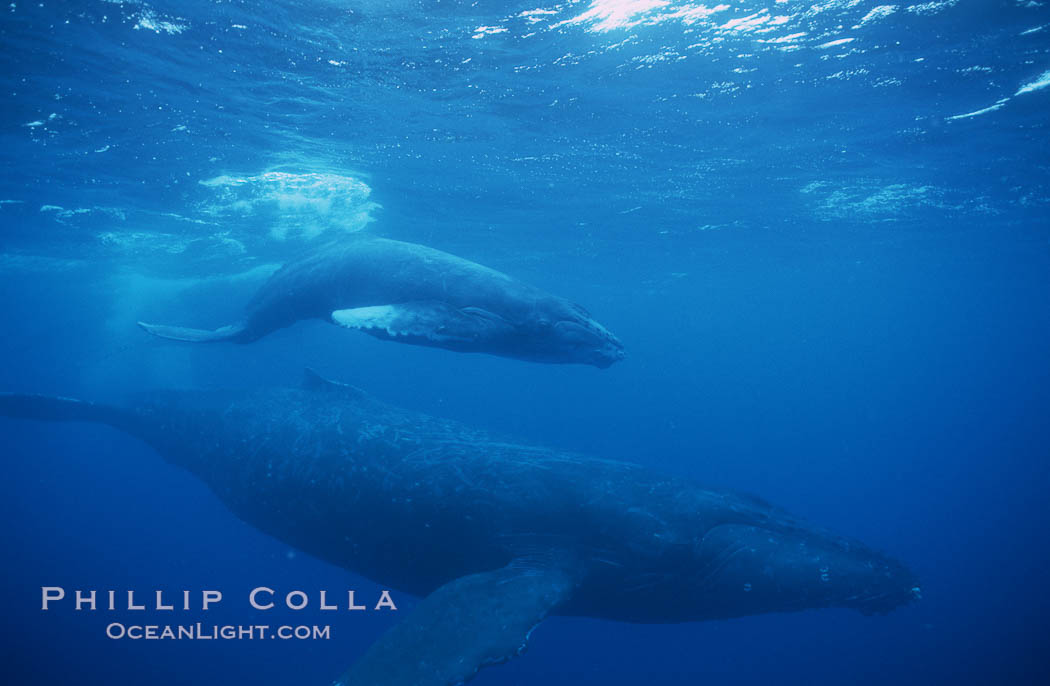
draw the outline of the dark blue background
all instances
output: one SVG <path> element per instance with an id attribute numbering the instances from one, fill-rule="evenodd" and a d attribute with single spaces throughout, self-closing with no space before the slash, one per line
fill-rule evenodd
<path id="1" fill-rule="evenodd" d="M 880 21 L 857 24 L 877 2 L 846 2 L 768 4 L 792 19 L 776 34 L 719 31 L 718 26 L 763 7 L 734 5 L 713 25 L 667 21 L 601 33 L 582 25 L 548 26 L 586 11 L 580 3 L 535 26 L 515 15 L 538 6 L 519 3 L 343 3 L 215 3 L 20 3 L 2 14 L 4 112 L 0 276 L 0 388 L 101 398 L 157 387 L 230 387 L 297 383 L 306 364 L 399 404 L 540 443 L 639 463 L 715 485 L 749 491 L 905 561 L 922 579 L 924 600 L 882 618 L 835 610 L 688 625 L 640 626 L 555 618 L 535 631 L 528 657 L 480 673 L 476 683 L 1038 683 L 1048 678 L 1046 498 L 1050 482 L 1050 267 L 1047 108 L 1050 88 L 1014 95 L 1050 68 L 1049 32 L 1047 10 L 1014 3 L 957 3 L 926 13 L 902 9 Z M 6 475 L 0 482 L 6 576 L 3 586 L 5 669 L 11 683 L 204 683 L 324 683 L 338 675 L 391 620 L 378 614 L 248 612 L 246 594 L 252 586 L 374 593 L 376 585 L 297 554 L 239 522 L 202 486 L 136 441 L 105 427 L 0 421 Z M 383 343 L 318 323 L 301 324 L 248 346 L 185 346 L 148 338 L 133 325 L 139 318 L 211 326 L 231 321 L 263 275 L 246 270 L 280 262 L 320 238 L 270 232 L 285 217 L 337 233 L 360 204 L 281 206 L 269 195 L 245 210 L 198 182 L 226 174 L 253 177 L 269 170 L 364 180 L 380 206 L 366 230 L 454 251 L 581 302 L 623 339 L 630 357 L 608 370 L 540 365 Z M 104 589 L 222 589 L 227 600 L 208 615 L 176 613 L 172 621 L 332 623 L 331 642 L 114 642 L 102 635 L 109 613 L 39 612 L 40 585 Z M 803 48 L 785 53 L 758 41 L 799 31 Z M 508 32 L 472 38 L 478 26 L 507 26 Z M 1004 99 L 1001 110 L 950 120 Z M 838 50 L 817 46 L 842 36 L 856 39 Z"/>

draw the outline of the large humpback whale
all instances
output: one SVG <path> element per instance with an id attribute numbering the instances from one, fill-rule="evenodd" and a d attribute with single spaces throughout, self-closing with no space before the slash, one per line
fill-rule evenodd
<path id="1" fill-rule="evenodd" d="M 147 331 L 160 337 L 193 342 L 226 341 L 247 343 L 301 320 L 319 318 L 387 340 L 468 352 L 481 352 L 536 362 L 589 364 L 604 368 L 624 357 L 623 344 L 580 306 L 478 264 L 426 246 L 367 236 L 358 236 L 322 247 L 283 266 L 264 284 L 248 305 L 243 321 L 211 331 L 138 322 Z"/>
<path id="2" fill-rule="evenodd" d="M 356 389 L 309 374 L 305 387 L 238 392 L 163 392 L 144 395 L 125 408 L 64 398 L 19 394 L 0 394 L 0 415 L 32 419 L 103 422 L 141 438 L 165 458 L 197 475 L 240 519 L 294 547 L 392 588 L 425 597 L 409 615 L 385 634 L 335 683 L 356 686 L 449 686 L 467 681 L 479 668 L 520 654 L 532 628 L 552 613 L 637 622 L 679 622 L 836 606 L 880 614 L 908 602 L 919 593 L 914 577 L 902 565 L 858 543 L 815 528 L 754 497 L 709 489 L 636 466 L 517 444 L 451 422 L 392 407 Z"/>

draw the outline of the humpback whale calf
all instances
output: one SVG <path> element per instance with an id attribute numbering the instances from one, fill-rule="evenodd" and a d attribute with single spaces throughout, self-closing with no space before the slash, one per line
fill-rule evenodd
<path id="1" fill-rule="evenodd" d="M 395 589 L 424 597 L 414 610 L 375 642 L 336 683 L 348 686 L 451 686 L 469 680 L 479 668 L 520 655 L 532 629 L 551 613 L 636 622 L 684 622 L 826 607 L 849 607 L 867 614 L 886 612 L 919 596 L 916 579 L 903 565 L 856 542 L 814 527 L 757 498 L 703 487 L 628 464 L 518 444 L 452 422 L 393 407 L 351 386 L 335 383 L 309 372 L 304 387 L 235 392 L 174 391 L 144 394 L 126 408 L 40 395 L 0 394 L 0 416 L 39 420 L 103 422 L 140 438 L 167 460 L 196 474 L 240 519 L 291 546 Z"/>
<path id="2" fill-rule="evenodd" d="M 164 338 L 196 342 L 225 341 L 248 343 L 303 319 L 325 319 L 343 327 L 363 331 L 382 339 L 465 352 L 480 352 L 537 362 L 590 364 L 604 369 L 624 357 L 623 344 L 577 304 L 542 291 L 482 265 L 422 245 L 368 236 L 358 236 L 322 247 L 281 267 L 260 289 L 249 303 L 243 321 L 211 331 L 138 322 L 145 331 Z"/>

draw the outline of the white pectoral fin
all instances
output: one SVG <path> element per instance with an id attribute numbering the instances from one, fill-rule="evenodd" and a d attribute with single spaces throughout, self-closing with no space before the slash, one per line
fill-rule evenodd
<path id="1" fill-rule="evenodd" d="M 421 602 L 406 618 L 389 630 L 335 683 L 350 686 L 452 686 L 469 680 L 481 667 L 505 661 L 524 652 L 530 632 L 556 607 L 569 597 L 574 587 L 573 574 L 556 567 L 543 568 L 511 566 L 454 580 L 437 589 Z"/>
<path id="2" fill-rule="evenodd" d="M 379 305 L 339 310 L 333 311 L 331 317 L 334 323 L 347 328 L 367 331 L 384 330 L 390 335 L 395 335 L 395 331 L 401 326 L 399 310 L 397 306 L 387 305 Z"/>
<path id="3" fill-rule="evenodd" d="M 457 308 L 441 301 L 415 301 L 405 303 L 359 307 L 334 311 L 331 315 L 332 321 L 341 326 L 362 331 L 381 338 L 438 344 L 477 341 L 511 327 L 502 318 L 479 308 Z"/>

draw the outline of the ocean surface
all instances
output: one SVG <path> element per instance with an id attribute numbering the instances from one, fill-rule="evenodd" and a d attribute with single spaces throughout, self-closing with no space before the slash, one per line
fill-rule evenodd
<path id="1" fill-rule="evenodd" d="M 950 0 L 880 4 L 891 0 L 572 0 L 547 4 L 520 0 L 16 1 L 0 7 L 0 322 L 0 389 L 105 399 L 156 388 L 234 388 L 297 384 L 306 365 L 393 403 L 537 443 L 640 464 L 715 486 L 747 491 L 901 560 L 921 578 L 923 600 L 881 617 L 831 609 L 678 625 L 638 625 L 554 617 L 535 630 L 526 656 L 479 673 L 477 686 L 532 684 L 1023 684 L 1048 682 L 1050 425 L 1050 4 L 1044 0 Z M 332 624 L 330 641 L 118 641 L 105 638 L 106 623 L 135 613 L 40 611 L 40 586 L 93 589 L 224 589 L 229 599 L 208 622 L 252 623 L 240 597 L 253 586 L 374 593 L 378 586 L 297 552 L 237 520 L 203 485 L 137 441 L 104 426 L 0 420 L 4 678 L 8 684 L 327 684 L 393 621 L 387 615 L 277 611 L 264 619 Z M 488 265 L 582 304 L 623 340 L 629 357 L 610 368 L 538 364 L 389 343 L 320 322 L 299 323 L 250 345 L 195 346 L 151 338 L 134 325 L 139 319 L 213 327 L 234 321 L 253 291 L 278 265 L 309 247 L 356 231 L 421 243 Z"/>

